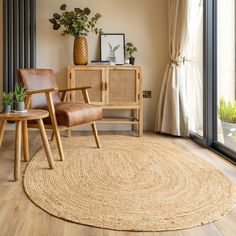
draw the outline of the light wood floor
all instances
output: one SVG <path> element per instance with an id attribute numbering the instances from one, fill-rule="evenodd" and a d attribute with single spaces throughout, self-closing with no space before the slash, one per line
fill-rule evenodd
<path id="1" fill-rule="evenodd" d="M 2 147 L 0 150 L 0 236 L 77 236 L 161 236 L 214 236 L 222 235 L 229 236 L 236 236 L 236 208 L 229 215 L 218 221 L 208 225 L 180 231 L 153 233 L 120 232 L 84 226 L 82 225 L 70 223 L 56 218 L 49 215 L 34 205 L 26 196 L 23 191 L 21 181 L 17 182 L 12 182 L 13 176 L 14 134 L 12 131 L 8 131 L 5 135 Z M 205 159 L 228 176 L 230 180 L 236 184 L 236 168 L 217 157 L 216 155 L 209 151 L 186 139 L 174 138 L 163 136 L 163 139 L 168 139 L 187 148 L 201 158 Z M 41 147 L 41 141 L 37 132 L 30 132 L 30 155 L 33 156 Z M 22 162 L 22 172 L 27 164 L 23 163 Z M 77 133 L 72 135 L 79 135 Z"/>

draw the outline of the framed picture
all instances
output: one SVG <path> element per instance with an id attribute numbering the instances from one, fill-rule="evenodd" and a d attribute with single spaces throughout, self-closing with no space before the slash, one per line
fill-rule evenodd
<path id="1" fill-rule="evenodd" d="M 100 35 L 101 57 L 101 61 L 110 61 L 110 63 L 116 65 L 114 64 L 120 65 L 124 64 L 125 58 L 125 34 L 102 34 Z"/>

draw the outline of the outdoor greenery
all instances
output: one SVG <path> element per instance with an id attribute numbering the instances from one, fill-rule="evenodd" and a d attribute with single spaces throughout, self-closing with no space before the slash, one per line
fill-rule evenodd
<path id="1" fill-rule="evenodd" d="M 220 120 L 224 122 L 231 123 L 236 123 L 236 101 L 232 102 L 226 102 L 224 98 L 221 98 L 219 104 L 218 112 Z"/>
<path id="2" fill-rule="evenodd" d="M 14 93 L 11 92 L 7 93 L 3 92 L 2 95 L 2 104 L 5 106 L 12 106 L 13 104 L 14 97 Z"/>
<path id="3" fill-rule="evenodd" d="M 135 47 L 133 43 L 129 42 L 127 43 L 126 44 L 126 50 L 130 57 L 133 57 L 133 53 L 138 51 L 136 47 Z"/>
<path id="4" fill-rule="evenodd" d="M 55 13 L 53 14 L 53 18 L 49 19 L 50 23 L 54 26 L 53 27 L 54 30 L 58 30 L 62 27 L 64 28 L 63 30 L 63 34 L 61 35 L 71 35 L 75 37 L 86 36 L 91 32 L 96 34 L 100 34 L 102 33 L 102 29 L 101 28 L 97 28 L 96 25 L 98 21 L 102 16 L 100 13 L 96 13 L 93 17 L 89 18 L 91 11 L 89 8 L 84 8 L 83 10 L 79 8 L 75 8 L 74 11 L 66 11 L 68 5 L 64 4 L 60 6 L 60 9 L 61 13 Z"/>
<path id="5" fill-rule="evenodd" d="M 15 97 L 17 102 L 23 102 L 26 96 L 26 90 L 22 85 L 18 84 L 16 84 L 15 87 L 15 93 L 14 91 Z"/>

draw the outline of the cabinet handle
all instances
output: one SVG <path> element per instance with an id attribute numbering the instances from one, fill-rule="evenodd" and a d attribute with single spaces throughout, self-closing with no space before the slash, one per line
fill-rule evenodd
<path id="1" fill-rule="evenodd" d="M 107 91 L 108 87 L 108 85 L 106 81 L 105 83 L 105 91 Z"/>

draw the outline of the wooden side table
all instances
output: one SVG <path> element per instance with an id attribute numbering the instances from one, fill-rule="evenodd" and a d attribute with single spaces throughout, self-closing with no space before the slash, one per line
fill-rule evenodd
<path id="1" fill-rule="evenodd" d="M 0 122 L 1 120 L 0 129 L 0 148 L 1 146 L 5 129 L 7 120 L 8 121 L 15 121 L 16 123 L 15 140 L 15 149 L 14 172 L 14 179 L 17 181 L 20 177 L 20 172 L 21 150 L 21 145 L 22 135 L 23 137 L 23 142 L 24 160 L 29 161 L 28 135 L 28 132 L 27 121 L 32 120 L 36 120 L 38 125 L 43 144 L 47 157 L 50 169 L 54 169 L 54 163 L 51 152 L 46 133 L 43 122 L 42 118 L 48 117 L 49 113 L 47 111 L 41 110 L 31 109 L 24 113 L 0 113 Z"/>

